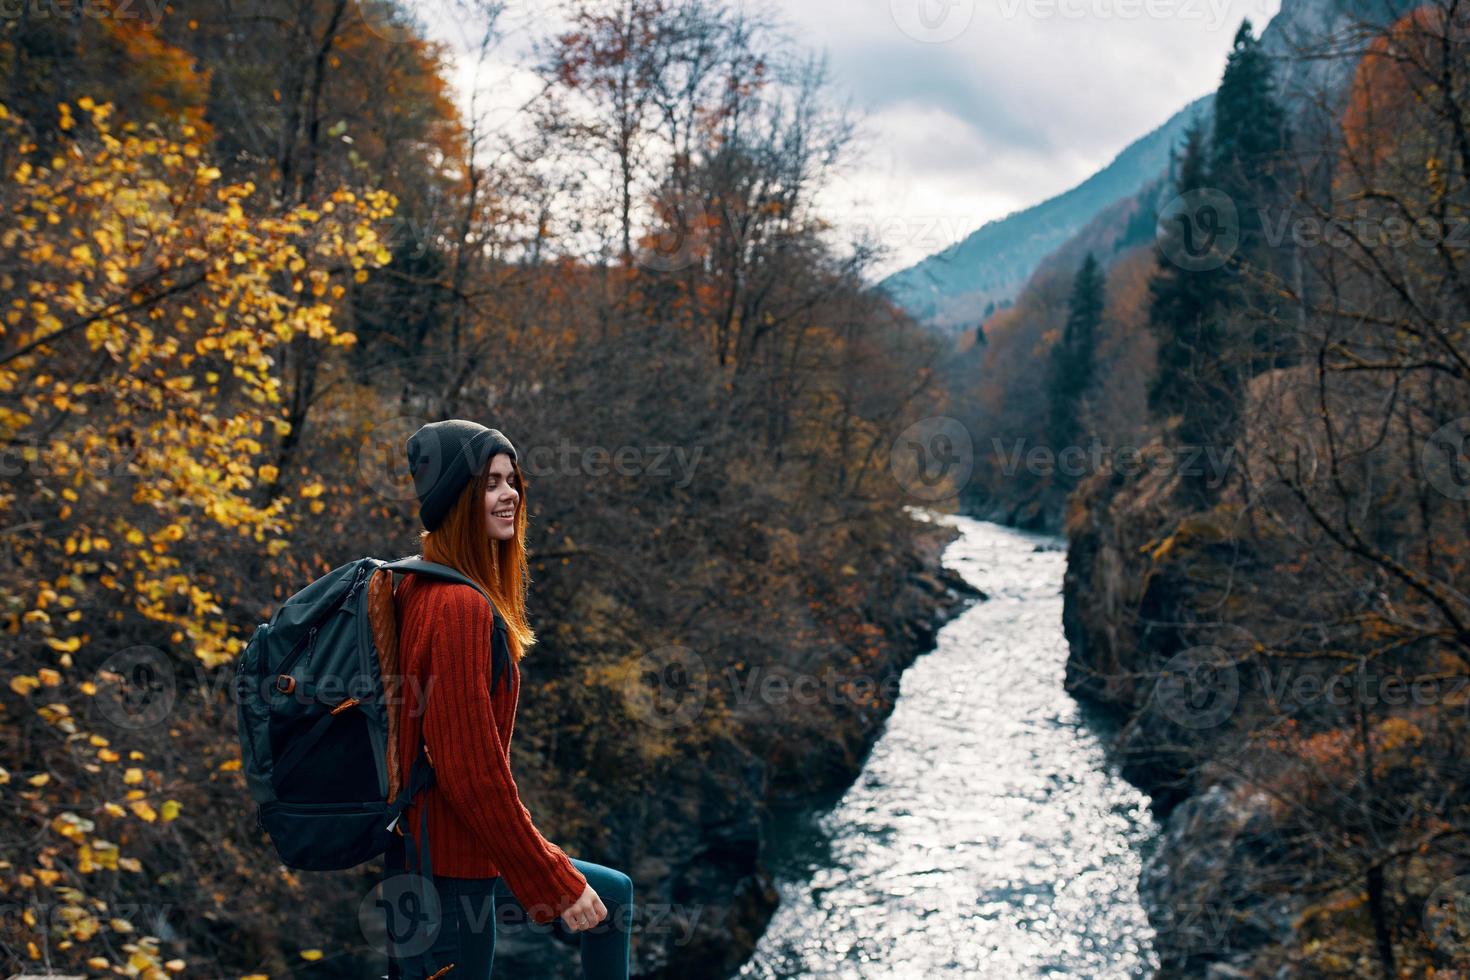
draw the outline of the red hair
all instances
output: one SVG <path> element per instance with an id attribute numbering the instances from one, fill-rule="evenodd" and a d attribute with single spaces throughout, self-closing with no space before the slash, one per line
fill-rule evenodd
<path id="1" fill-rule="evenodd" d="M 440 525 L 433 531 L 421 530 L 421 551 L 424 559 L 452 567 L 478 583 L 493 600 L 506 625 L 512 657 L 518 662 L 537 639 L 527 620 L 525 611 L 529 574 L 528 558 L 524 545 L 527 512 L 524 477 L 516 460 L 511 460 L 512 478 L 519 495 L 516 507 L 514 536 L 506 541 L 488 537 L 484 503 L 494 456 L 493 454 L 456 500 Z"/>

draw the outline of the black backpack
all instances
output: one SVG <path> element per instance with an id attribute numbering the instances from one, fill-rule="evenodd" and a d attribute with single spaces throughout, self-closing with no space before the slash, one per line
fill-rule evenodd
<path id="1" fill-rule="evenodd" d="M 491 598 L 472 580 L 452 568 L 413 557 L 388 562 L 367 556 L 337 567 L 287 599 L 266 623 L 259 624 L 240 658 L 235 679 L 243 771 L 257 810 L 257 825 L 266 832 L 285 866 L 303 870 L 343 870 L 386 853 L 403 834 L 394 830 L 402 811 L 434 778 L 422 747 L 405 785 L 398 785 L 397 712 L 401 689 L 392 572 L 415 572 L 472 586 L 491 603 L 495 630 L 506 628 Z M 492 637 L 492 689 L 509 666 L 506 644 Z M 426 826 L 418 842 L 427 871 Z"/>

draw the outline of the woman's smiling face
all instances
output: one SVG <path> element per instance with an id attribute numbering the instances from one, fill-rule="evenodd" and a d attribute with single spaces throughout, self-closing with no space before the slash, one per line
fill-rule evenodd
<path id="1" fill-rule="evenodd" d="M 516 486 L 513 465 L 507 453 L 497 453 L 491 460 L 484 504 L 488 536 L 492 540 L 511 540 L 516 532 L 516 512 L 520 501 L 519 490 Z"/>

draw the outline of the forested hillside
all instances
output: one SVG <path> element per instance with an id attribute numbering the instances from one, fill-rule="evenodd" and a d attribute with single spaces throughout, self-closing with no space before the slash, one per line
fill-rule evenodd
<path id="1" fill-rule="evenodd" d="M 936 542 L 903 509 L 939 498 L 888 452 L 899 431 L 944 409 L 931 392 L 938 344 L 862 282 L 867 256 L 835 245 L 811 200 L 845 155 L 849 131 L 815 62 L 774 25 L 720 0 L 570 5 L 566 30 L 539 37 L 537 89 L 509 121 L 453 96 L 450 57 L 389 0 L 198 0 L 162 8 L 102 1 L 0 18 L 0 383 L 3 683 L 0 693 L 0 956 L 6 975 L 377 976 L 384 964 L 357 921 L 374 869 L 325 876 L 283 869 L 258 829 L 241 775 L 230 678 L 243 643 L 280 602 L 325 571 L 358 556 L 412 553 L 419 524 L 402 445 L 423 421 L 464 416 L 504 430 L 521 450 L 531 525 L 533 627 L 514 745 L 519 786 L 541 829 L 569 853 L 629 871 L 641 906 L 634 965 L 640 977 L 712 976 L 745 957 L 776 899 L 759 858 L 765 805 L 843 786 L 891 704 L 895 674 L 932 638 L 934 609 L 958 597 L 936 573 Z M 500 39 L 496 4 L 464 8 L 471 53 L 454 71 L 487 70 Z M 799 673 L 821 677 L 834 693 L 815 704 L 739 693 Z M 526 976 L 570 975 L 573 949 L 508 943 Z"/>
<path id="2" fill-rule="evenodd" d="M 971 378 L 981 453 L 972 506 L 1014 521 L 1064 526 L 1070 540 L 1066 618 L 1071 645 L 1068 688 L 1111 707 L 1123 721 L 1118 746 L 1127 773 L 1152 793 L 1166 829 L 1142 880 L 1165 977 L 1460 977 L 1470 960 L 1465 914 L 1470 867 L 1470 772 L 1466 759 L 1466 682 L 1470 677 L 1467 436 L 1470 431 L 1470 63 L 1464 4 L 1451 0 L 1402 9 L 1301 1 L 1287 5 L 1270 44 L 1247 22 L 1238 33 L 1208 121 L 1182 140 L 1166 181 L 1085 232 L 1042 267 L 1013 308 L 992 317 L 958 375 Z"/>

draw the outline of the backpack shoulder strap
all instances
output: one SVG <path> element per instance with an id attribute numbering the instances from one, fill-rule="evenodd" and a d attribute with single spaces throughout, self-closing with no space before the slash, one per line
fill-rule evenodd
<path id="1" fill-rule="evenodd" d="M 430 576 L 471 586 L 485 598 L 491 609 L 492 616 L 491 666 L 490 690 L 493 694 L 501 678 L 508 677 L 511 669 L 511 657 L 503 637 L 508 629 L 493 600 L 475 581 L 449 566 L 425 560 L 420 556 L 410 556 L 378 566 L 392 572 L 416 572 Z"/>
<path id="2" fill-rule="evenodd" d="M 417 555 L 386 563 L 380 567 L 393 572 L 416 572 L 437 578 L 471 586 L 484 597 L 491 607 L 495 624 L 503 628 L 504 624 L 493 600 L 477 582 L 457 570 L 445 565 L 425 560 Z"/>

